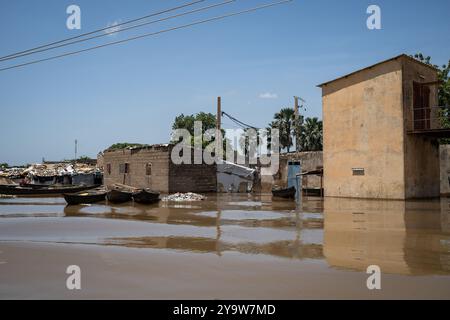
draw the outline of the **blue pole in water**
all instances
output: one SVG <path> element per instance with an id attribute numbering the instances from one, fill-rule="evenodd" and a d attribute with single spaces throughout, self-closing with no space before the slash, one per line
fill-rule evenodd
<path id="1" fill-rule="evenodd" d="M 301 183 L 298 182 L 301 181 L 302 177 L 300 175 L 296 175 L 296 199 L 299 203 L 301 199 L 301 191 L 302 193 L 301 187 Z"/>

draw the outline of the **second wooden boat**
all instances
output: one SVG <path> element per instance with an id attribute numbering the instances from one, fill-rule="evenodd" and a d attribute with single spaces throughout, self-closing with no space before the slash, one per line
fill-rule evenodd
<path id="1" fill-rule="evenodd" d="M 291 187 L 289 188 L 273 189 L 272 192 L 273 196 L 283 198 L 290 199 L 294 199 L 296 195 L 296 189 L 295 187 Z"/>
<path id="2" fill-rule="evenodd" d="M 114 203 L 122 203 L 127 202 L 132 200 L 132 192 L 120 190 L 118 189 L 113 189 L 108 191 L 106 196 L 108 201 Z"/>
<path id="3" fill-rule="evenodd" d="M 151 204 L 160 201 L 159 197 L 160 193 L 152 191 L 149 189 L 143 189 L 133 193 L 133 199 L 136 203 L 145 204 Z"/>

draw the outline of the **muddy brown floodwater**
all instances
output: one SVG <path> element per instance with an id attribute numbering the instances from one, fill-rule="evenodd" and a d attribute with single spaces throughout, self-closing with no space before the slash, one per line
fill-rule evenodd
<path id="1" fill-rule="evenodd" d="M 299 204 L 288 201 L 272 201 L 270 195 L 225 195 L 209 195 L 207 201 L 187 203 L 162 203 L 146 206 L 129 204 L 112 206 L 105 203 L 82 206 L 66 206 L 63 198 L 32 198 L 0 199 L 0 299 L 6 299 L 220 299 L 357 299 L 450 298 L 450 200 L 446 198 L 426 201 L 390 201 L 307 198 Z M 81 269 L 81 290 L 67 290 L 66 285 L 66 267 L 77 264 Z M 370 265 L 378 265 L 381 269 L 381 290 L 368 290 L 366 269 Z"/>

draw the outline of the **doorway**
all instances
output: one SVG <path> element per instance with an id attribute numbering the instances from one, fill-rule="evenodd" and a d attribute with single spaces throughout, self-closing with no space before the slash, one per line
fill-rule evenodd
<path id="1" fill-rule="evenodd" d="M 421 84 L 417 82 L 413 82 L 413 130 L 423 130 L 430 129 L 431 125 L 431 121 L 430 98 L 430 88 Z"/>

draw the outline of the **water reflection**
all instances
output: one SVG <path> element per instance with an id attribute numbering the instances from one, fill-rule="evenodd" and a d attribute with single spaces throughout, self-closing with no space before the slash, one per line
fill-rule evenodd
<path id="1" fill-rule="evenodd" d="M 137 248 L 147 248 L 202 253 L 212 253 L 220 256 L 228 252 L 236 252 L 246 254 L 261 254 L 278 258 L 299 259 L 320 259 L 332 267 L 365 272 L 368 265 L 379 265 L 384 273 L 416 275 L 427 274 L 450 274 L 450 201 L 446 198 L 434 201 L 385 201 L 327 198 L 323 200 L 316 198 L 304 198 L 301 204 L 290 201 L 273 201 L 270 195 L 255 196 L 249 195 L 211 195 L 206 201 L 189 203 L 160 203 L 147 206 L 136 204 L 111 205 L 107 203 L 79 206 L 63 206 L 59 198 L 33 199 L 9 199 L 0 203 L 0 225 L 3 218 L 49 217 L 55 220 L 48 220 L 49 225 L 59 221 L 68 221 L 62 226 L 46 229 L 45 241 L 53 241 L 50 233 L 54 232 L 54 239 L 58 239 L 60 233 L 64 231 L 64 241 L 78 243 L 93 241 L 98 244 Z M 95 233 L 96 226 L 80 235 L 79 227 L 73 220 L 80 221 L 95 218 L 95 225 L 104 229 Z M 29 242 L 45 238 L 37 230 Z M 105 222 L 116 222 L 112 226 Z"/>
<path id="2" fill-rule="evenodd" d="M 161 202 L 151 206 L 143 206 L 138 204 L 82 206 L 69 206 L 64 209 L 66 217 L 75 217 L 94 216 L 98 218 L 135 220 L 170 225 L 177 225 L 181 229 L 185 229 L 190 226 L 214 228 L 216 237 L 203 237 L 193 233 L 191 236 L 179 235 L 136 237 L 120 237 L 104 239 L 103 244 L 140 248 L 150 248 L 178 250 L 192 252 L 205 252 L 214 253 L 220 256 L 225 252 L 231 251 L 249 254 L 264 254 L 279 257 L 301 259 L 305 258 L 318 259 L 323 258 L 321 241 L 322 237 L 323 222 L 322 213 L 302 213 L 294 202 L 290 201 L 271 202 L 271 198 L 233 196 L 227 195 L 216 197 L 209 197 L 208 201 L 188 204 L 170 203 Z M 308 229 L 318 230 L 320 234 L 316 236 L 309 234 Z"/>
<path id="3" fill-rule="evenodd" d="M 382 272 L 400 274 L 414 274 L 412 275 L 450 273 L 449 201 L 445 197 L 440 201 L 385 201 L 345 199 L 333 199 L 329 198 L 324 200 L 324 254 L 327 262 L 332 266 L 365 271 L 368 266 L 373 264 L 381 266 Z"/>

